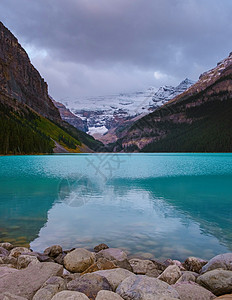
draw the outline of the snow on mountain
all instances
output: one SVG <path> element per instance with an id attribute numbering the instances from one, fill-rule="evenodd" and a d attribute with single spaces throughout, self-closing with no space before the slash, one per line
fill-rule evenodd
<path id="1" fill-rule="evenodd" d="M 139 115 L 143 116 L 153 111 L 189 88 L 194 82 L 188 79 L 184 79 L 177 87 L 167 86 L 160 87 L 157 91 L 154 87 L 149 87 L 146 91 L 142 91 L 131 93 L 123 93 L 114 95 L 87 97 L 81 97 L 72 101 L 63 102 L 77 117 L 87 121 L 88 133 L 93 135 L 98 134 L 103 135 L 110 129 L 116 127 L 124 121 Z"/>

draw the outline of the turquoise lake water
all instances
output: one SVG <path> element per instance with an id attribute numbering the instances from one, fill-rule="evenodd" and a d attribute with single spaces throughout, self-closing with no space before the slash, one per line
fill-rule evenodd
<path id="1" fill-rule="evenodd" d="M 232 154 L 84 154 L 77 155 L 23 156 L 12 156 L 0 157 L 0 241 L 10 241 L 16 245 L 29 244 L 33 250 L 40 251 L 53 244 L 60 244 L 66 249 L 74 247 L 84 247 L 91 249 L 96 245 L 103 242 L 112 247 L 121 247 L 133 255 L 149 258 L 155 257 L 159 259 L 173 258 L 182 260 L 191 255 L 208 259 L 217 254 L 232 251 Z"/>

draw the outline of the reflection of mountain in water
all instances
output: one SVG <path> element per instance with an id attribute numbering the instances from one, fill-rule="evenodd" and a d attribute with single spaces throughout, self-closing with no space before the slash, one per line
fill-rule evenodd
<path id="1" fill-rule="evenodd" d="M 0 182 L 1 197 L 0 200 L 0 240 L 5 241 L 10 241 L 17 244 L 27 244 L 38 236 L 40 229 L 46 224 L 48 216 L 48 212 L 55 202 L 58 189 L 58 181 L 54 179 L 42 178 L 37 177 L 26 180 L 23 178 L 14 182 L 10 181 L 4 181 Z"/>
<path id="2" fill-rule="evenodd" d="M 203 232 L 207 234 L 211 234 L 228 247 L 232 250 L 232 184 L 231 186 L 232 176 L 180 176 L 176 177 L 167 177 L 144 179 L 131 180 L 119 179 L 112 181 L 113 186 L 120 186 L 119 194 L 135 188 L 143 189 L 151 193 L 153 199 L 162 198 L 167 204 L 172 206 L 176 210 L 186 215 L 199 224 Z M 154 200 L 154 211 L 156 203 Z M 211 195 L 209 195 L 209 191 L 211 191 Z"/>

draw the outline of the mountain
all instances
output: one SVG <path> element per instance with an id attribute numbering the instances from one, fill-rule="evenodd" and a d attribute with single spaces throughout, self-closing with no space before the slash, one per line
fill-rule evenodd
<path id="1" fill-rule="evenodd" d="M 74 101 L 70 100 L 64 103 L 74 115 L 81 119 L 86 121 L 88 133 L 93 135 L 104 142 L 108 140 L 109 136 L 112 140 L 112 132 L 114 132 L 123 125 L 133 122 L 135 118 L 141 117 L 151 112 L 184 91 L 195 83 L 187 78 L 176 87 L 168 86 L 163 86 L 156 91 L 156 89 L 152 87 L 144 91 L 139 91 L 132 93 L 124 93 L 106 96 L 82 97 L 75 99 Z M 115 134 L 114 138 L 116 141 L 117 137 Z M 62 116 L 61 109 L 60 111 Z"/>
<path id="2" fill-rule="evenodd" d="M 0 154 L 7 154 L 49 153 L 56 152 L 79 152 L 96 150 L 102 147 L 102 143 L 98 142 L 92 137 L 83 132 L 78 130 L 66 122 L 62 120 L 59 112 L 48 95 L 48 88 L 47 84 L 30 62 L 28 55 L 19 43 L 16 37 L 0 22 L 0 130 Z"/>
<path id="3" fill-rule="evenodd" d="M 216 67 L 202 74 L 194 85 L 150 114 L 133 123 L 129 128 L 125 128 L 121 133 L 121 137 L 116 143 L 109 145 L 109 150 L 120 151 L 167 152 L 232 152 L 232 52 L 227 58 L 218 63 Z"/>
<path id="4" fill-rule="evenodd" d="M 59 102 L 58 102 L 51 98 L 53 103 L 57 109 L 58 109 L 62 120 L 63 120 L 70 124 L 79 130 L 86 132 L 88 131 L 87 122 L 86 120 L 83 120 L 72 113 L 66 106 Z"/>

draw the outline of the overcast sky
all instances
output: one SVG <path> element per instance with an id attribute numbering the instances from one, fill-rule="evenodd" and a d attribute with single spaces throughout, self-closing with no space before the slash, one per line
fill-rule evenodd
<path id="1" fill-rule="evenodd" d="M 164 84 L 176 85 L 187 77 L 196 81 L 201 73 L 215 66 L 217 62 L 226 57 L 232 50 L 232 0 L 33 0 L 0 0 L 0 19 L 16 36 L 29 55 L 32 62 L 49 84 L 49 92 L 56 100 L 78 97 L 84 95 L 102 95 L 128 91 L 143 90 L 151 86 L 158 87 Z"/>

